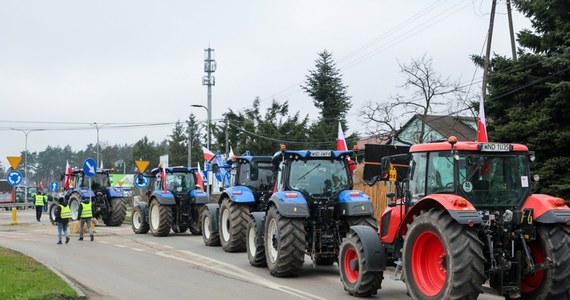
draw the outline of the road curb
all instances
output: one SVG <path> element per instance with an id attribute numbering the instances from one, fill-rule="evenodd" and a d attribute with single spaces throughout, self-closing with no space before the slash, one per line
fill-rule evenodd
<path id="1" fill-rule="evenodd" d="M 85 293 L 79 288 L 77 284 L 76 284 L 65 275 L 51 265 L 44 264 L 49 270 L 53 272 L 57 275 L 67 283 L 69 287 L 76 291 L 77 295 L 78 295 L 78 299 L 87 299 L 87 297 Z"/>

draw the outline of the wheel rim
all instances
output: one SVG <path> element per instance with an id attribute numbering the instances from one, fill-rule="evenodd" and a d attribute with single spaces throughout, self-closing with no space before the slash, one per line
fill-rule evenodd
<path id="1" fill-rule="evenodd" d="M 77 220 L 79 216 L 78 215 L 79 205 L 79 201 L 76 199 L 72 199 L 70 202 L 69 207 L 70 205 L 70 210 L 72 214 L 72 218 L 73 220 Z"/>
<path id="2" fill-rule="evenodd" d="M 134 210 L 132 218 L 132 221 L 135 228 L 139 229 L 141 226 L 141 215 L 138 210 Z"/>
<path id="3" fill-rule="evenodd" d="M 52 205 L 50 208 L 50 215 L 52 220 L 55 220 L 56 219 L 55 212 L 55 205 Z"/>
<path id="4" fill-rule="evenodd" d="M 353 247 L 349 247 L 346 251 L 344 255 L 343 263 L 344 267 L 344 273 L 347 280 L 351 283 L 356 283 L 359 276 L 358 263 L 358 255 L 354 248 Z M 354 264 L 355 268 L 352 268 L 352 264 L 350 264 L 354 262 L 356 262 L 356 264 Z"/>
<path id="5" fill-rule="evenodd" d="M 522 280 L 521 290 L 526 293 L 532 292 L 540 286 L 543 280 L 545 275 L 545 271 L 541 270 L 533 274 L 523 277 Z M 535 241 L 529 244 L 530 251 L 533 258 L 535 264 L 539 264 L 544 263 L 545 259 L 545 255 L 543 250 L 539 243 L 540 242 Z"/>
<path id="6" fill-rule="evenodd" d="M 203 220 L 203 228 L 202 228 L 204 236 L 207 239 L 209 239 L 211 235 L 210 228 L 210 219 L 208 215 L 206 214 L 205 213 Z"/>
<path id="7" fill-rule="evenodd" d="M 445 283 L 447 275 L 446 254 L 442 242 L 436 234 L 432 232 L 423 232 L 418 237 L 412 248 L 411 262 L 414 279 L 419 290 L 424 294 L 428 296 L 435 296 L 441 291 Z"/>
<path id="8" fill-rule="evenodd" d="M 277 230 L 277 223 L 275 219 L 271 219 L 268 228 L 268 234 L 267 234 L 269 246 L 268 248 L 269 258 L 271 262 L 275 262 L 277 258 L 278 253 Z"/>
<path id="9" fill-rule="evenodd" d="M 156 230 L 159 228 L 160 224 L 160 218 L 159 205 L 155 205 L 157 204 L 153 205 L 150 212 L 151 214 L 151 219 L 150 217 L 151 223 L 151 225 L 154 230 Z"/>
<path id="10" fill-rule="evenodd" d="M 230 239 L 230 224 L 229 211 L 228 209 L 224 209 L 222 213 L 221 223 L 222 235 L 224 241 L 229 241 Z"/>
<path id="11" fill-rule="evenodd" d="M 248 244 L 249 252 L 252 257 L 254 257 L 257 251 L 256 250 L 256 231 L 254 227 L 255 226 L 253 226 L 249 228 L 248 237 Z"/>

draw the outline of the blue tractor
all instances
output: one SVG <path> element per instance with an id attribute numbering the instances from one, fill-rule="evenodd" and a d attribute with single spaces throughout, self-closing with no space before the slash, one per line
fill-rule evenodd
<path id="1" fill-rule="evenodd" d="M 247 151 L 245 155 L 231 158 L 222 168 L 231 168 L 228 182 L 223 183 L 225 187 L 220 196 L 218 203 L 206 204 L 206 212 L 202 215 L 203 239 L 205 244 L 209 246 L 216 246 L 221 245 L 226 252 L 240 252 L 246 250 L 246 228 L 251 211 L 265 211 L 270 196 L 274 185 L 275 175 L 275 169 L 271 156 L 251 156 Z"/>
<path id="2" fill-rule="evenodd" d="M 150 231 L 155 236 L 168 236 L 171 230 L 176 233 L 183 233 L 190 229 L 190 232 L 195 235 L 200 235 L 202 231 L 200 219 L 205 204 L 209 202 L 207 195 L 199 185 L 197 175 L 199 177 L 197 168 L 181 167 L 154 168 L 149 174 L 138 174 L 135 180 L 142 182 L 143 176 L 149 179 L 148 186 L 144 189 L 142 195 L 142 201 L 137 202 L 134 206 L 132 214 L 132 229 L 137 234 L 144 234 Z"/>
<path id="3" fill-rule="evenodd" d="M 343 238 L 350 232 L 350 227 L 354 225 L 365 225 L 377 229 L 377 224 L 374 215 L 374 208 L 368 196 L 360 191 L 352 190 L 353 184 L 347 161 L 352 151 L 309 150 L 295 151 L 285 150 L 284 147 L 272 157 L 272 161 L 278 170 L 274 192 L 270 197 L 265 211 L 252 212 L 246 233 L 248 258 L 251 265 L 258 267 L 266 265 L 273 276 L 279 277 L 296 275 L 300 272 L 304 263 L 305 254 L 310 256 L 314 265 L 331 265 L 338 260 L 339 248 Z"/>
<path id="4" fill-rule="evenodd" d="M 124 199 L 124 191 L 120 188 L 112 187 L 109 175 L 114 170 L 110 169 L 98 169 L 93 177 L 89 178 L 82 169 L 77 169 L 72 172 L 71 176 L 73 183 L 73 187 L 67 190 L 64 196 L 68 203 L 71 211 L 71 220 L 79 220 L 78 210 L 82 199 L 91 198 L 92 204 L 93 217 L 103 221 L 106 226 L 120 226 L 124 221 L 126 214 L 126 203 Z M 56 204 L 53 200 L 49 209 L 50 220 L 55 222 L 55 210 Z"/>

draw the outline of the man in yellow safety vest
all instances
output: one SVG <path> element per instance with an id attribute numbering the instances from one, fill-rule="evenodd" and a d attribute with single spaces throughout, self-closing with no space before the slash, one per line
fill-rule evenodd
<path id="1" fill-rule="evenodd" d="M 92 210 L 92 204 L 91 199 L 87 198 L 82 200 L 81 205 L 80 205 L 78 210 L 78 214 L 80 217 L 80 227 L 79 231 L 80 235 L 79 240 L 82 241 L 83 239 L 83 228 L 84 224 L 87 224 L 88 232 L 89 232 L 91 241 L 95 240 L 94 239 L 94 238 L 91 226 L 91 220 L 93 215 Z"/>
<path id="2" fill-rule="evenodd" d="M 65 243 L 67 244 L 70 240 L 69 236 L 68 227 L 69 220 L 71 217 L 71 211 L 68 205 L 63 197 L 58 200 L 58 204 L 55 211 L 55 221 L 58 227 L 58 240 L 57 244 L 62 244 L 62 233 L 64 234 L 66 239 Z"/>
<path id="3" fill-rule="evenodd" d="M 37 222 L 41 222 L 40 221 L 42 214 L 44 202 L 44 198 L 42 194 L 39 192 L 37 193 L 35 197 L 35 202 L 36 216 Z"/>

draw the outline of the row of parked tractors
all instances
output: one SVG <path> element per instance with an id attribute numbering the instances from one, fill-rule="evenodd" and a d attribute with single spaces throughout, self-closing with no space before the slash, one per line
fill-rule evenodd
<path id="1" fill-rule="evenodd" d="M 302 269 L 306 256 L 310 257 L 314 266 L 338 264 L 341 280 L 346 291 L 353 296 L 374 296 L 380 288 L 387 268 L 393 268 L 394 278 L 405 282 L 410 296 L 415 299 L 477 299 L 485 282 L 507 299 L 570 299 L 570 209 L 563 199 L 532 192 L 532 181 L 539 180 L 530 174 L 530 163 L 535 155 L 525 145 L 458 141 L 452 136 L 448 141 L 414 145 L 402 153 L 389 146 L 374 155 L 366 154 L 365 168 L 377 169 L 375 179 L 393 182 L 394 192 L 388 193 L 389 203 L 377 220 L 369 196 L 354 189 L 348 163 L 353 151 L 304 150 L 293 151 L 283 148 L 272 156 L 237 156 L 216 167 L 230 171 L 218 203 L 211 203 L 206 193 L 198 186 L 198 169 L 183 167 L 156 168 L 136 178 L 142 182 L 146 176 L 150 183 L 133 209 L 132 228 L 137 235 L 149 232 L 156 236 L 167 236 L 171 231 L 178 233 L 190 230 L 192 234 L 201 235 L 206 246 L 222 246 L 226 252 L 246 251 L 250 264 L 256 267 L 267 267 L 272 276 L 296 276 Z M 124 219 L 124 203 L 115 200 L 110 192 L 95 192 L 102 204 L 99 214 L 107 225 L 115 226 Z M 85 192 L 74 197 L 87 197 Z"/>

